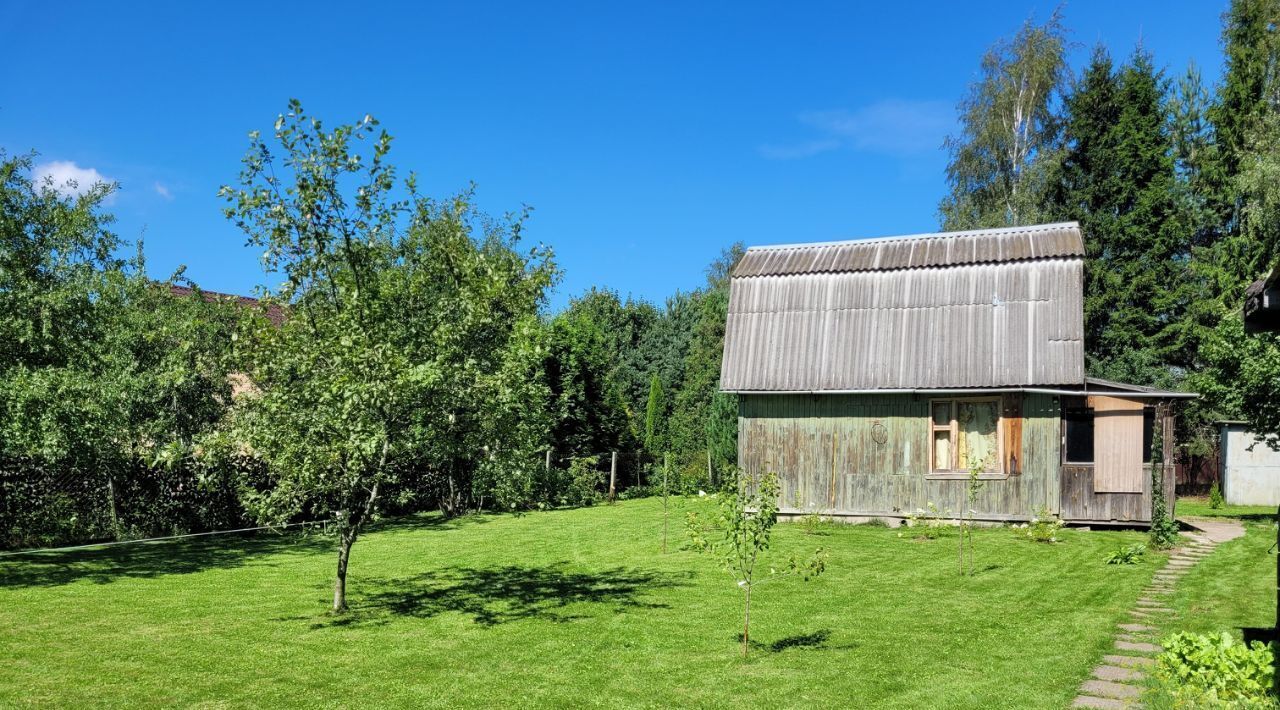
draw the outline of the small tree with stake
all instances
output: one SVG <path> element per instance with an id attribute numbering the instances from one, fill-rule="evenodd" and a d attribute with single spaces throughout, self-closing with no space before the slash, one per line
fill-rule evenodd
<path id="1" fill-rule="evenodd" d="M 984 485 L 980 479 L 980 474 L 987 468 L 984 460 L 971 459 L 969 463 L 968 474 L 966 481 L 966 498 L 960 523 L 959 548 L 959 569 L 961 576 L 965 576 L 967 561 L 969 572 L 973 573 L 974 544 L 972 531 L 973 523 L 974 505 L 980 492 Z"/>
<path id="2" fill-rule="evenodd" d="M 687 530 L 693 549 L 716 556 L 727 571 L 734 576 L 737 585 L 743 594 L 744 611 L 741 653 L 745 658 L 749 650 L 752 590 L 762 582 L 757 580 L 757 570 L 761 555 L 769 548 L 772 528 L 777 523 L 779 486 L 776 474 L 770 473 L 763 477 L 753 492 L 748 491 L 740 480 L 737 492 L 722 494 L 720 509 L 713 521 L 706 523 L 694 512 L 688 513 Z M 792 556 L 781 567 L 769 567 L 769 578 L 795 574 L 807 580 L 825 572 L 827 553 L 823 548 L 819 548 L 805 560 Z"/>

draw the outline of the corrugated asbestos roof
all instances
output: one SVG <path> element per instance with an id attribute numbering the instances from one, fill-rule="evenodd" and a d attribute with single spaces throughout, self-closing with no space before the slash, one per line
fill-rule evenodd
<path id="1" fill-rule="evenodd" d="M 1083 240 L 1077 222 L 1068 222 L 1033 226 L 937 233 L 852 241 L 756 247 L 749 248 L 733 271 L 735 277 L 767 276 L 917 268 L 1084 256 Z"/>
<path id="2" fill-rule="evenodd" d="M 918 388 L 1078 385 L 1084 382 L 1082 305 L 1083 241 L 1075 222 L 1031 227 L 934 234 L 856 242 L 751 248 L 733 271 L 720 387 L 727 391 L 806 392 Z"/>

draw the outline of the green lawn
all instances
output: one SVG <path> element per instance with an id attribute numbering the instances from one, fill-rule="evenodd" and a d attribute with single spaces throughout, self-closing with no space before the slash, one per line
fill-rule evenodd
<path id="1" fill-rule="evenodd" d="M 1214 509 L 1209 506 L 1207 497 L 1179 497 L 1176 502 L 1175 513 L 1178 517 L 1221 517 L 1240 518 L 1248 520 L 1274 520 L 1278 509 L 1274 506 L 1232 505 L 1225 504 L 1220 508 Z"/>
<path id="2" fill-rule="evenodd" d="M 1275 509 L 1269 506 L 1240 506 L 1226 505 L 1218 509 L 1209 508 L 1206 498 L 1178 498 L 1176 511 L 1180 517 L 1225 517 L 1241 519 L 1246 529 L 1246 536 L 1220 545 L 1210 557 L 1196 565 L 1179 583 L 1172 601 L 1173 615 L 1163 631 L 1184 630 L 1205 633 L 1229 631 L 1240 637 L 1255 638 L 1276 626 L 1276 555 L 1272 547 L 1276 544 Z"/>
<path id="3" fill-rule="evenodd" d="M 779 525 L 775 554 L 822 545 L 831 550 L 828 574 L 808 583 L 790 577 L 759 586 L 753 600 L 755 649 L 746 663 L 737 658 L 741 599 L 728 576 L 710 558 L 682 550 L 660 555 L 661 503 L 643 499 L 614 506 L 445 522 L 431 515 L 392 522 L 356 543 L 351 574 L 352 613 L 338 618 L 326 613 L 335 556 L 325 538 L 268 537 L 130 546 L 0 560 L 0 705 L 209 705 L 217 707 L 347 705 L 510 705 L 689 706 L 1064 707 L 1102 653 L 1160 559 L 1156 554 L 1137 566 L 1104 566 L 1104 553 L 1144 539 L 1141 533 L 1067 530 L 1058 546 L 1035 544 L 1004 528 L 977 532 L 978 575 L 958 578 L 954 537 L 918 543 L 884 527 L 839 527 L 825 535 L 805 535 L 798 525 Z M 672 517 L 673 538 L 680 528 L 678 508 Z"/>
<path id="4" fill-rule="evenodd" d="M 1184 630 L 1206 633 L 1229 631 L 1240 637 L 1273 628 L 1276 620 L 1276 557 L 1271 548 L 1276 542 L 1275 524 L 1246 521 L 1246 536 L 1221 544 L 1213 554 L 1193 567 L 1178 584 L 1172 600 L 1173 616 L 1166 630 Z"/>

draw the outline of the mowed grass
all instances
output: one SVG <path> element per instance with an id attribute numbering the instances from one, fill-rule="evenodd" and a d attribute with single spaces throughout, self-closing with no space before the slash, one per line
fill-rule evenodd
<path id="1" fill-rule="evenodd" d="M 1195 565 L 1177 585 L 1171 604 L 1174 614 L 1168 630 L 1183 630 L 1204 633 L 1232 632 L 1237 638 L 1260 638 L 1275 626 L 1277 606 L 1276 589 L 1276 556 L 1272 548 L 1277 540 L 1275 523 L 1245 521 L 1245 537 L 1221 544 L 1212 555 Z"/>
<path id="2" fill-rule="evenodd" d="M 1153 573 L 1158 554 L 1135 566 L 1102 564 L 1106 552 L 1144 539 L 1136 532 L 1065 530 L 1061 545 L 1036 544 L 1003 527 L 976 532 L 977 575 L 958 577 L 955 537 L 919 542 L 885 528 L 840 525 L 813 536 L 792 523 L 776 528 L 774 558 L 822 546 L 830 550 L 829 572 L 810 582 L 781 577 L 758 587 L 753 598 L 752 653 L 745 662 L 738 655 L 742 600 L 731 579 L 710 557 L 679 549 L 682 510 L 711 504 L 692 498 L 672 505 L 670 554 L 661 554 L 662 502 L 649 499 L 593 508 L 445 521 L 429 514 L 386 523 L 355 544 L 350 579 L 352 613 L 338 617 L 328 614 L 335 554 L 323 537 L 269 536 L 141 545 L 0 559 L 0 705 L 277 707 L 282 706 L 820 706 L 914 708 L 1064 707 L 1112 641 L 1112 633 Z"/>
<path id="3" fill-rule="evenodd" d="M 1174 513 L 1179 517 L 1217 517 L 1238 518 L 1248 520 L 1274 520 L 1277 512 L 1277 506 L 1255 505 L 1236 505 L 1224 504 L 1219 509 L 1210 507 L 1207 497 L 1200 496 L 1178 497 Z"/>
<path id="4" fill-rule="evenodd" d="M 1210 508 L 1206 498 L 1178 498 L 1176 511 L 1180 517 L 1237 518 L 1245 525 L 1246 536 L 1219 545 L 1213 554 L 1193 567 L 1178 584 L 1171 604 L 1174 614 L 1164 630 L 1206 633 L 1232 632 L 1237 638 L 1264 639 L 1276 625 L 1276 554 L 1273 548 L 1277 541 L 1274 507 L 1226 505 L 1217 509 Z"/>

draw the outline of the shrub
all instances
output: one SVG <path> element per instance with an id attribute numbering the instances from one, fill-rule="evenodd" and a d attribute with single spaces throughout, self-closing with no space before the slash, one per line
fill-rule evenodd
<path id="1" fill-rule="evenodd" d="M 1225 502 L 1218 482 L 1215 481 L 1212 486 L 1209 492 L 1209 506 L 1213 509 L 1221 509 Z"/>
<path id="2" fill-rule="evenodd" d="M 1155 675 L 1154 704 L 1170 705 L 1176 707 L 1218 707 L 1251 708 L 1274 707 L 1276 702 L 1270 694 L 1273 678 L 1274 646 L 1255 641 L 1247 646 L 1225 631 L 1215 636 L 1181 632 L 1163 639 L 1165 651 L 1158 656 Z"/>
<path id="3" fill-rule="evenodd" d="M 1058 543 L 1058 534 L 1065 524 L 1055 515 L 1049 512 L 1047 508 L 1041 508 L 1024 530 L 1024 535 L 1031 540 L 1044 543 Z"/>
<path id="4" fill-rule="evenodd" d="M 589 506 L 598 503 L 602 498 L 601 489 L 605 482 L 605 473 L 599 468 L 600 458 L 597 456 L 572 459 L 568 470 L 567 485 L 561 496 L 560 504 L 572 506 Z"/>
<path id="5" fill-rule="evenodd" d="M 1146 546 L 1140 543 L 1119 548 L 1108 555 L 1104 560 L 1106 564 L 1113 565 L 1124 564 L 1128 565 L 1135 564 L 1141 561 L 1146 551 Z"/>
<path id="6" fill-rule="evenodd" d="M 801 522 L 802 532 L 807 535 L 826 535 L 830 534 L 829 530 L 830 522 L 827 518 L 824 518 L 818 511 L 813 511 L 801 516 Z"/>
<path id="7" fill-rule="evenodd" d="M 605 473 L 600 470 L 600 456 L 592 456 L 572 459 L 568 468 L 553 467 L 539 474 L 538 490 L 536 494 L 537 508 L 568 506 L 572 507 L 593 505 L 602 499 L 602 490 L 605 483 Z"/>
<path id="8" fill-rule="evenodd" d="M 936 539 L 942 535 L 944 531 L 951 527 L 949 521 L 951 510 L 940 511 L 933 502 L 928 502 L 926 508 L 919 508 L 913 513 L 908 516 L 907 521 L 911 536 L 915 539 Z M 899 536 L 905 536 L 900 531 Z"/>
<path id="9" fill-rule="evenodd" d="M 661 494 L 660 486 L 656 489 L 650 485 L 633 485 L 621 491 L 618 495 L 619 500 L 630 500 L 650 497 Z"/>

